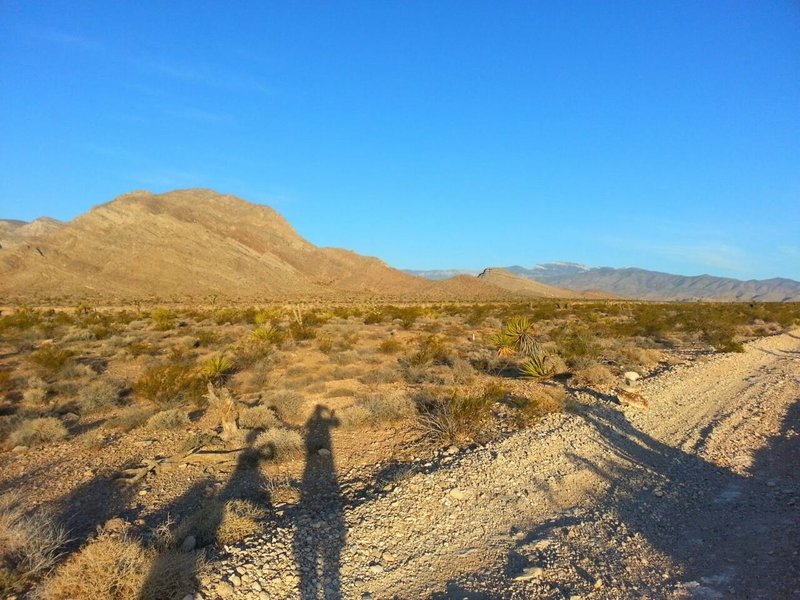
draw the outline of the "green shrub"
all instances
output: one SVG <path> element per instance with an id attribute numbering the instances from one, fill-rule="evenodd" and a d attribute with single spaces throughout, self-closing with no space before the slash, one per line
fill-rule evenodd
<path id="1" fill-rule="evenodd" d="M 402 344 L 397 340 L 393 338 L 388 338 L 380 343 L 378 347 L 378 351 L 384 354 L 393 354 L 399 352 L 402 348 Z"/>

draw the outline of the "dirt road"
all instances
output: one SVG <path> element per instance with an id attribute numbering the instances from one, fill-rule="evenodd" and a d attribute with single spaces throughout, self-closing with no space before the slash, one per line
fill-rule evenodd
<path id="1" fill-rule="evenodd" d="M 461 450 L 419 466 L 421 472 L 399 478 L 374 494 L 354 498 L 347 494 L 347 473 L 298 508 L 278 517 L 266 535 L 239 548 L 231 548 L 211 564 L 201 592 L 204 598 L 542 598 L 546 599 L 665 598 L 800 598 L 800 333 L 796 332 L 749 343 L 744 354 L 724 355 L 678 367 L 643 382 L 640 389 L 649 402 L 649 408 L 624 407 L 597 393 L 577 392 L 578 403 L 570 413 L 550 416 L 535 426 L 487 447 Z"/>

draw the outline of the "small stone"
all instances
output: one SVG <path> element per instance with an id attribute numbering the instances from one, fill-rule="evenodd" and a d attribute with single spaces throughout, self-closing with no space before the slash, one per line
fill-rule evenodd
<path id="1" fill-rule="evenodd" d="M 146 496 L 148 493 L 148 491 L 143 489 L 144 490 L 140 490 L 138 493 L 139 496 Z"/>
<path id="2" fill-rule="evenodd" d="M 384 562 L 391 563 L 395 561 L 396 560 L 395 556 L 391 553 L 387 551 L 384 551 L 381 556 L 381 560 Z"/>
<path id="3" fill-rule="evenodd" d="M 320 448 L 317 452 L 318 455 L 322 457 L 327 457 L 331 456 L 331 452 L 329 449 L 325 448 Z"/>
<path id="4" fill-rule="evenodd" d="M 544 569 L 540 567 L 526 567 L 521 573 L 513 579 L 519 581 L 524 581 L 541 578 L 544 572 Z"/>
<path id="5" fill-rule="evenodd" d="M 602 579 L 597 579 L 594 584 L 594 588 L 596 589 L 600 589 L 604 587 L 605 584 L 604 583 Z"/>
<path id="6" fill-rule="evenodd" d="M 384 572 L 384 567 L 376 564 L 374 565 L 369 566 L 369 569 L 370 573 L 375 574 L 380 574 Z"/>
<path id="7" fill-rule="evenodd" d="M 18 453 L 21 452 L 28 450 L 28 446 L 21 445 L 17 445 L 12 448 L 12 452 Z"/>
<path id="8" fill-rule="evenodd" d="M 229 583 L 221 582 L 216 586 L 216 592 L 220 597 L 225 598 L 231 597 L 234 593 L 234 589 Z"/>
<path id="9" fill-rule="evenodd" d="M 454 499 L 457 500 L 463 500 L 467 497 L 466 493 L 462 490 L 455 488 L 454 488 L 449 491 L 449 496 Z"/>
<path id="10" fill-rule="evenodd" d="M 80 419 L 80 418 L 77 414 L 71 412 L 65 413 L 62 418 L 65 424 L 72 424 L 77 423 Z"/>
<path id="11" fill-rule="evenodd" d="M 660 498 L 664 496 L 664 492 L 661 490 L 655 490 L 654 494 L 655 496 Z"/>
<path id="12" fill-rule="evenodd" d="M 113 533 L 118 533 L 124 531 L 129 524 L 123 519 L 118 517 L 110 519 L 104 524 L 103 529 L 108 532 Z"/>
<path id="13" fill-rule="evenodd" d="M 239 587 L 241 584 L 241 579 L 238 575 L 232 574 L 228 576 L 228 581 L 235 587 Z"/>
<path id="14" fill-rule="evenodd" d="M 445 453 L 448 455 L 453 455 L 458 453 L 459 449 L 456 445 L 452 445 L 446 449 Z"/>

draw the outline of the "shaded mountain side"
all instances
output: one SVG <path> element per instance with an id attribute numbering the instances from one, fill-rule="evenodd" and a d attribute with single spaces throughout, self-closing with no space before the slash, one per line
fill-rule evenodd
<path id="1" fill-rule="evenodd" d="M 338 298 L 345 294 L 427 297 L 503 297 L 507 292 L 475 281 L 433 282 L 395 270 L 376 258 L 364 257 L 348 250 L 317 247 L 299 236 L 287 221 L 271 208 L 208 190 L 193 189 L 165 193 L 133 192 L 96 207 L 68 223 L 52 229 L 44 228 L 25 243 L 0 250 L 0 293 L 15 297 L 50 296 L 99 297 L 165 296 L 194 297 L 212 294 L 227 297 L 261 298 L 314 296 Z M 25 225 L 10 224 L 8 230 L 18 230 Z"/>

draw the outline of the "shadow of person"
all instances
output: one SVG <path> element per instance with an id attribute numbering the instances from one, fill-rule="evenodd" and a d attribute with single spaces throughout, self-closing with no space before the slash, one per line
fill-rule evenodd
<path id="1" fill-rule="evenodd" d="M 172 511 L 195 516 L 177 541 L 179 548 L 161 552 L 154 562 L 139 592 L 138 600 L 159 600 L 174 596 L 177 589 L 177 597 L 196 591 L 201 587 L 197 572 L 198 562 L 195 555 L 191 552 L 194 547 L 201 548 L 220 542 L 220 534 L 224 534 L 226 507 L 232 501 L 247 500 L 254 506 L 263 510 L 267 513 L 260 520 L 266 520 L 271 513 L 271 498 L 266 485 L 266 481 L 260 469 L 262 464 L 274 457 L 274 447 L 254 447 L 256 432 L 252 431 L 246 439 L 247 446 L 239 452 L 234 470 L 225 485 L 214 495 L 210 497 L 205 493 L 208 481 L 200 482 L 158 513 L 154 520 L 162 523 Z M 188 548 L 180 548 L 190 536 L 193 541 Z"/>
<path id="2" fill-rule="evenodd" d="M 300 593 L 303 600 L 319 599 L 332 600 L 341 598 L 340 571 L 340 555 L 347 534 L 343 516 L 343 503 L 336 474 L 330 428 L 340 425 L 334 413 L 326 407 L 318 405 L 306 423 L 306 462 L 301 484 L 301 496 L 297 508 L 296 530 L 294 540 L 294 555 L 300 578 Z"/>

